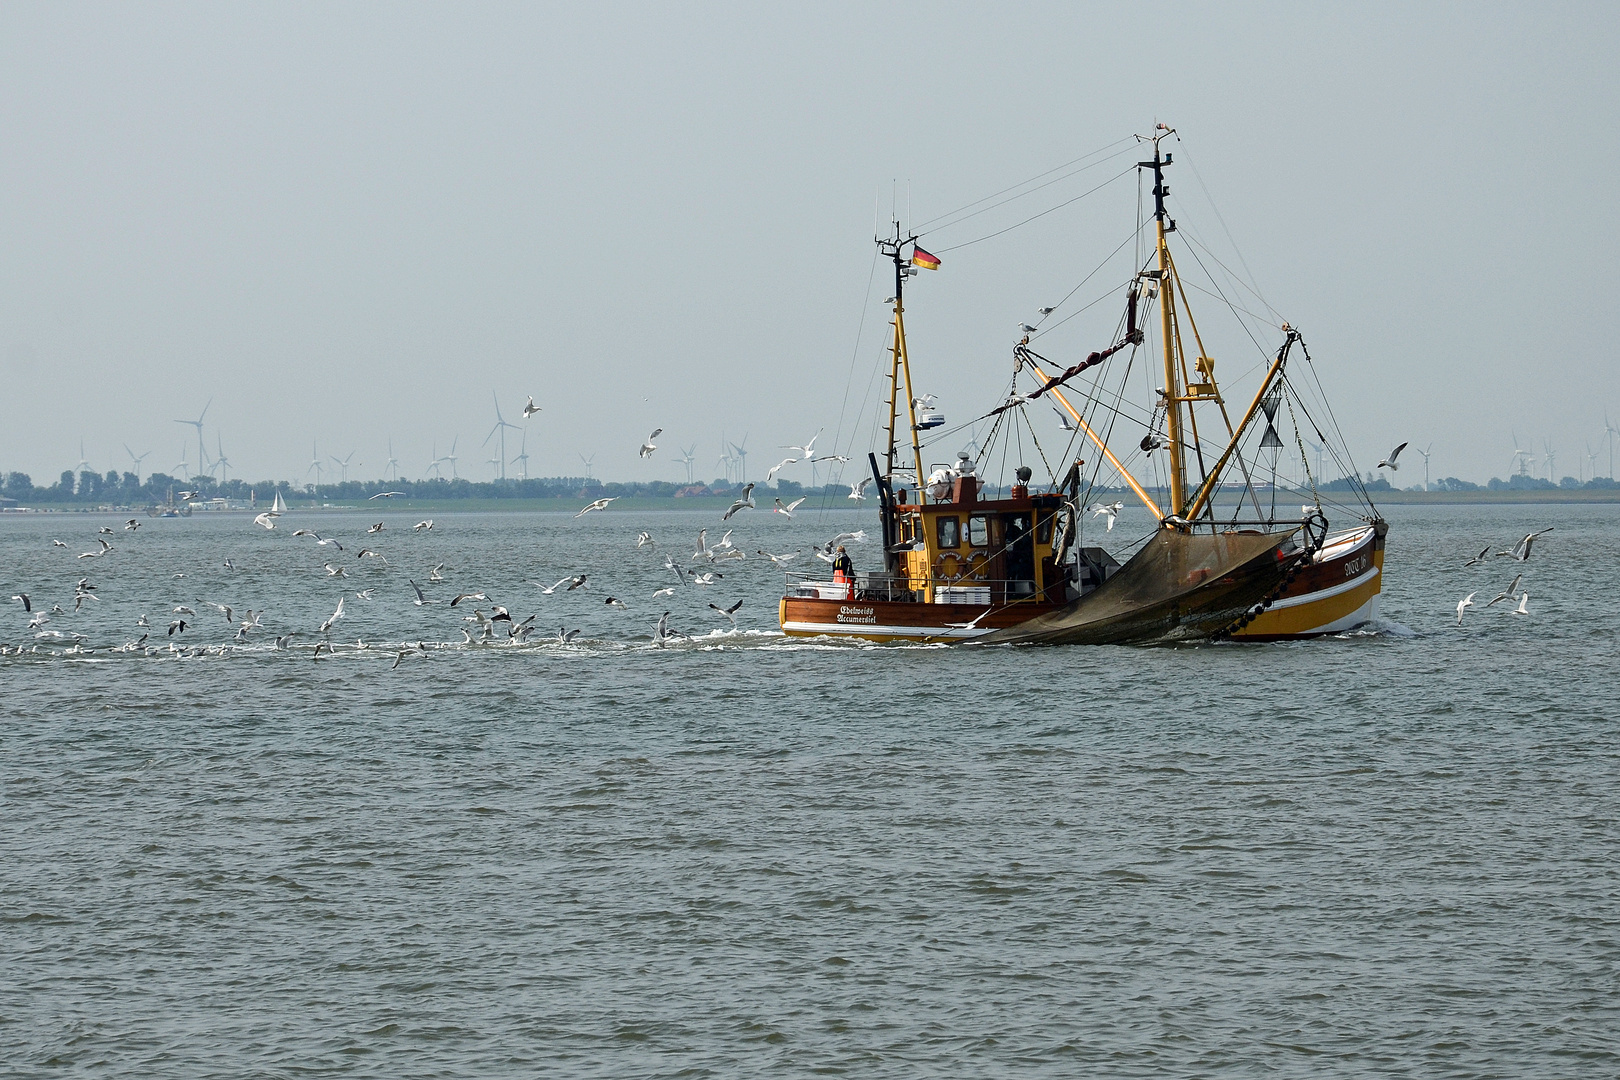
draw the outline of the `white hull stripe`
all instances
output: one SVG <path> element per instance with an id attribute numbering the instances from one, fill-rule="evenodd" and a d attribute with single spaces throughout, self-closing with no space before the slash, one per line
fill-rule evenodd
<path id="1" fill-rule="evenodd" d="M 1365 583 L 1381 572 L 1375 564 L 1356 577 L 1332 587 L 1305 594 L 1276 601 L 1267 608 L 1268 611 L 1280 610 L 1308 603 L 1312 603 L 1333 597 L 1352 590 Z"/>

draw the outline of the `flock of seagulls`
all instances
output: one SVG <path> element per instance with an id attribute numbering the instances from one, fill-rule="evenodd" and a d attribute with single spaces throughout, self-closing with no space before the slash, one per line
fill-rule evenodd
<path id="1" fill-rule="evenodd" d="M 1526 535 L 1510 549 L 1492 552 L 1493 545 L 1488 544 L 1480 552 L 1463 563 L 1464 568 L 1483 566 L 1496 558 L 1509 558 L 1520 563 L 1528 562 L 1537 539 L 1554 529 L 1550 527 Z M 1518 605 L 1502 609 L 1512 615 L 1525 616 L 1531 615 L 1528 609 L 1529 591 L 1519 589 L 1524 576 L 1521 570 L 1507 586 L 1482 606 L 1481 610 L 1487 610 L 1500 603 L 1512 604 L 1516 601 Z M 1456 605 L 1456 619 L 1459 626 L 1463 624 L 1465 611 L 1476 606 L 1474 598 L 1478 593 L 1477 589 L 1464 596 Z"/>

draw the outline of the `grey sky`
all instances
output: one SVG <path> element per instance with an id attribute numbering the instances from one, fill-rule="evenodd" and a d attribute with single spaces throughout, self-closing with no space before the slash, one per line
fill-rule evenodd
<path id="1" fill-rule="evenodd" d="M 173 469 L 199 410 L 244 479 L 303 477 L 312 453 L 355 455 L 358 476 L 380 476 L 388 438 L 410 477 L 459 435 L 460 473 L 486 480 L 492 391 L 511 419 L 531 393 L 546 411 L 527 424 L 531 475 L 577 474 L 582 451 L 606 479 L 677 479 L 676 447 L 699 443 L 699 475 L 717 476 L 718 433 L 750 434 L 751 472 L 763 474 L 771 448 L 837 426 L 870 270 L 874 199 L 897 179 L 901 209 L 920 222 L 1164 120 L 1182 133 L 1172 184 L 1182 222 L 1229 252 L 1197 182 L 1201 177 L 1267 300 L 1306 333 L 1363 470 L 1396 441 L 1435 442 L 1433 475 L 1507 476 L 1512 443 L 1551 440 L 1564 476 L 1620 409 L 1612 356 L 1616 334 L 1616 14 L 1605 6 L 886 6 L 217 5 L 8 5 L 0 18 L 0 471 L 19 469 L 46 483 L 85 452 L 96 470 L 130 467 L 121 444 L 153 452 L 142 471 Z M 1136 184 L 1129 180 L 1022 229 L 954 252 L 909 295 L 908 326 L 920 380 L 956 420 L 984 409 L 1004 386 L 1015 325 L 1069 290 L 1130 230 Z M 1110 299 L 1045 342 L 1063 360 L 1107 343 L 1119 304 Z M 1009 209 L 924 240 L 946 249 L 1020 217 Z M 882 339 L 883 311 L 869 309 L 851 415 Z M 1228 376 L 1249 368 L 1254 346 L 1236 338 L 1206 342 Z M 1033 212 L 1082 190 L 1073 183 L 1017 204 Z M 655 425 L 666 429 L 650 464 L 635 449 Z M 869 446 L 846 415 L 841 449 Z"/>

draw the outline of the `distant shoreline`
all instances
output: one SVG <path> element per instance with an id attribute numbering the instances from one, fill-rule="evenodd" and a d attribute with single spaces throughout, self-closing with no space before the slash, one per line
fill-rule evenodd
<path id="1" fill-rule="evenodd" d="M 298 500 L 289 505 L 288 515 L 303 513 L 347 512 L 408 513 L 426 516 L 463 512 L 532 512 L 577 513 L 588 500 L 544 499 L 488 499 L 412 500 L 399 498 L 374 502 L 312 504 Z M 1559 489 L 1444 492 L 1387 491 L 1373 493 L 1375 505 L 1524 505 L 1620 503 L 1620 489 Z M 592 513 L 701 511 L 722 512 L 734 501 L 730 497 L 707 496 L 671 497 L 625 497 L 617 499 L 607 509 Z M 113 515 L 149 520 L 146 509 L 62 504 L 3 509 L 0 516 L 58 515 L 79 513 Z M 875 512 L 875 502 L 851 503 L 847 500 L 831 499 L 823 506 L 813 495 L 799 512 Z M 224 509 L 194 509 L 194 516 L 256 514 L 268 508 L 262 506 Z M 1304 492 L 1278 492 L 1278 502 L 1310 499 Z M 1344 502 L 1348 492 L 1324 492 L 1325 501 Z M 758 507 L 753 513 L 770 512 L 769 504 Z"/>

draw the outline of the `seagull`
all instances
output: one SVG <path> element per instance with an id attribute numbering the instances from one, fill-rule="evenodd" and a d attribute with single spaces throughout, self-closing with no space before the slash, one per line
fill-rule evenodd
<path id="1" fill-rule="evenodd" d="M 846 456 L 834 454 L 816 456 L 811 462 L 818 463 L 828 461 L 834 461 L 843 464 L 847 464 L 851 459 Z"/>
<path id="2" fill-rule="evenodd" d="M 610 497 L 596 500 L 585 507 L 577 514 L 575 515 L 576 519 L 592 511 L 605 509 L 608 505 L 619 497 Z"/>
<path id="3" fill-rule="evenodd" d="M 384 530 L 384 522 L 380 522 L 368 528 L 366 532 L 367 535 L 373 535 Z"/>
<path id="4" fill-rule="evenodd" d="M 172 609 L 172 613 L 195 616 L 196 614 L 195 610 L 188 606 L 180 605 Z"/>
<path id="5" fill-rule="evenodd" d="M 559 644 L 565 644 L 569 643 L 580 633 L 580 629 L 568 630 L 559 626 L 558 637 Z"/>
<path id="6" fill-rule="evenodd" d="M 1554 530 L 1550 527 L 1547 529 L 1529 534 L 1525 537 L 1510 551 L 1500 551 L 1496 553 L 1498 557 L 1509 557 L 1521 562 L 1527 561 L 1530 556 L 1532 547 L 1536 538 Z"/>
<path id="7" fill-rule="evenodd" d="M 782 468 L 791 464 L 797 463 L 800 459 L 792 457 L 784 459 L 771 467 L 766 474 L 766 483 L 770 483 L 775 474 Z"/>
<path id="8" fill-rule="evenodd" d="M 1071 418 L 1068 414 L 1053 405 L 1053 410 L 1059 418 L 1062 429 L 1069 432 L 1076 432 L 1080 430 L 1078 426 Z"/>
<path id="9" fill-rule="evenodd" d="M 312 660 L 318 660 L 322 649 L 325 648 L 329 654 L 332 652 L 332 647 L 329 642 L 322 641 L 317 643 L 312 656 Z"/>
<path id="10" fill-rule="evenodd" d="M 97 529 L 98 534 L 107 535 L 112 535 L 114 531 L 112 528 L 103 526 Z"/>
<path id="11" fill-rule="evenodd" d="M 273 650 L 278 651 L 286 650 L 289 646 L 293 637 L 298 635 L 299 631 L 294 631 L 284 635 L 277 636 L 274 641 Z"/>
<path id="12" fill-rule="evenodd" d="M 1033 334 L 1038 332 L 1038 328 L 1027 323 L 1022 323 L 1021 321 L 1019 328 L 1022 333 L 1027 334 Z"/>
<path id="13" fill-rule="evenodd" d="M 778 496 L 775 500 L 773 512 L 782 514 L 790 519 L 793 517 L 793 510 L 805 501 L 806 497 L 802 497 L 789 504 L 784 505 Z"/>
<path id="14" fill-rule="evenodd" d="M 359 591 L 355 594 L 357 599 L 370 602 L 373 598 L 373 589 L 368 588 L 364 590 Z"/>
<path id="15" fill-rule="evenodd" d="M 742 605 L 744 600 L 740 599 L 729 608 L 722 608 L 713 603 L 709 603 L 708 607 L 725 616 L 730 621 L 734 628 L 736 627 L 736 620 L 735 615 Z"/>
<path id="16" fill-rule="evenodd" d="M 380 492 L 369 497 L 367 501 L 372 501 L 381 498 L 389 498 L 406 495 L 406 492 L 392 491 Z"/>
<path id="17" fill-rule="evenodd" d="M 1473 599 L 1475 593 L 1472 592 L 1457 604 L 1457 621 L 1460 626 L 1462 622 L 1464 610 L 1469 607 L 1474 606 Z"/>
<path id="18" fill-rule="evenodd" d="M 509 611 L 503 606 L 495 604 L 492 608 L 491 623 L 499 621 L 506 621 L 510 624 L 512 621 Z"/>
<path id="19" fill-rule="evenodd" d="M 28 593 L 20 593 L 12 596 L 10 599 L 20 601 L 23 605 L 26 613 L 31 613 L 31 599 Z"/>
<path id="20" fill-rule="evenodd" d="M 866 497 L 865 492 L 866 486 L 872 482 L 872 478 L 868 477 L 850 485 L 850 491 L 847 497 L 851 500 L 860 501 L 864 501 Z"/>
<path id="21" fill-rule="evenodd" d="M 723 578 L 723 575 L 717 572 L 707 572 L 699 574 L 694 574 L 691 579 L 694 584 L 705 587 L 712 584 L 717 580 Z"/>
<path id="22" fill-rule="evenodd" d="M 727 520 L 744 508 L 754 508 L 755 504 L 751 494 L 755 485 L 751 482 L 745 486 L 741 498 L 735 501 L 722 516 L 722 521 Z"/>
<path id="23" fill-rule="evenodd" d="M 1048 306 L 1039 309 L 1038 313 L 1043 316 L 1050 315 L 1055 309 L 1054 307 Z"/>
<path id="24" fill-rule="evenodd" d="M 1123 510 L 1123 503 L 1117 501 L 1111 504 L 1097 504 L 1091 508 L 1095 517 L 1107 515 L 1107 531 L 1111 531 L 1114 526 L 1117 515 Z"/>
<path id="25" fill-rule="evenodd" d="M 397 668 L 404 659 L 412 654 L 416 651 L 411 648 L 406 648 L 398 651 L 394 662 L 390 670 Z"/>
<path id="26" fill-rule="evenodd" d="M 184 501 L 191 501 L 197 498 L 201 492 L 194 490 L 183 490 L 178 493 L 178 497 Z"/>
<path id="27" fill-rule="evenodd" d="M 705 528 L 700 530 L 697 540 L 697 545 L 694 553 L 691 558 L 694 561 L 700 559 L 704 559 L 712 562 L 713 556 L 706 544 L 706 537 L 707 529 Z"/>
<path id="28" fill-rule="evenodd" d="M 1520 595 L 1520 601 L 1518 607 L 1510 611 L 1511 614 L 1524 615 L 1528 615 L 1527 607 L 1528 595 L 1527 591 Z"/>
<path id="29" fill-rule="evenodd" d="M 666 587 L 655 591 L 652 595 L 652 599 L 656 599 L 660 597 L 674 595 L 676 590 L 672 587 Z"/>
<path id="30" fill-rule="evenodd" d="M 319 632 L 323 634 L 327 633 L 335 622 L 344 615 L 344 605 L 345 597 L 340 597 L 337 607 L 334 613 L 320 625 Z"/>
<path id="31" fill-rule="evenodd" d="M 589 575 L 580 574 L 572 578 L 571 582 L 565 592 L 572 591 L 576 589 L 585 587 Z"/>
<path id="32" fill-rule="evenodd" d="M 361 549 L 356 559 L 363 559 L 368 557 L 380 559 L 384 565 L 388 565 L 387 558 L 380 553 L 370 549 Z"/>
<path id="33" fill-rule="evenodd" d="M 1488 544 L 1480 553 L 1463 564 L 1466 567 L 1484 564 L 1485 559 L 1490 555 L 1491 545 Z"/>
<path id="34" fill-rule="evenodd" d="M 433 568 L 430 572 L 428 579 L 430 583 L 441 583 L 444 579 L 439 572 L 446 567 L 444 563 L 440 563 Z"/>
<path id="35" fill-rule="evenodd" d="M 716 552 L 732 548 L 733 544 L 730 538 L 733 529 L 728 529 L 723 535 L 720 541 L 713 545 L 711 550 Z"/>
<path id="36" fill-rule="evenodd" d="M 184 632 L 188 625 L 183 619 L 177 619 L 170 623 L 168 629 L 168 636 L 172 636 L 177 632 Z"/>
<path id="37" fill-rule="evenodd" d="M 226 570 L 234 570 L 236 569 L 232 560 L 226 559 L 222 565 Z"/>
<path id="38" fill-rule="evenodd" d="M 57 539 L 52 539 L 50 544 L 54 547 L 66 548 L 69 545 Z"/>
<path id="39" fill-rule="evenodd" d="M 1398 470 L 1399 466 L 1396 459 L 1409 443 L 1404 442 L 1392 449 L 1387 458 L 1379 462 L 1377 468 L 1389 468 L 1392 472 Z"/>
<path id="40" fill-rule="evenodd" d="M 653 638 L 655 644 L 661 646 L 676 635 L 671 633 L 668 629 L 668 623 L 670 612 L 666 610 L 662 615 L 656 625 Z"/>
<path id="41" fill-rule="evenodd" d="M 413 531 L 420 531 L 431 530 L 434 526 L 433 519 L 426 519 L 412 526 Z"/>
<path id="42" fill-rule="evenodd" d="M 148 620 L 148 614 L 143 613 L 137 621 L 135 625 L 138 627 L 150 628 L 150 624 Z"/>
<path id="43" fill-rule="evenodd" d="M 782 446 L 781 448 L 798 451 L 801 459 L 807 459 L 814 456 L 814 447 L 817 440 L 823 429 L 819 429 L 806 444 L 802 446 Z"/>
<path id="44" fill-rule="evenodd" d="M 661 433 L 663 429 L 661 428 L 655 428 L 640 447 L 638 453 L 644 459 L 649 458 L 657 447 L 654 441 Z"/>
<path id="45" fill-rule="evenodd" d="M 328 562 L 323 564 L 329 576 L 336 577 L 345 577 L 346 573 L 342 567 L 334 567 Z"/>
<path id="46" fill-rule="evenodd" d="M 476 592 L 459 594 L 449 603 L 451 607 L 457 606 L 461 602 L 468 599 L 481 600 L 486 600 L 487 596 L 481 591 Z"/>
<path id="47" fill-rule="evenodd" d="M 522 415 L 525 420 L 531 416 L 541 411 L 541 408 L 535 405 L 533 397 L 529 395 L 527 403 L 522 410 Z"/>
<path id="48" fill-rule="evenodd" d="M 438 601 L 426 599 L 420 587 L 415 584 L 414 580 L 408 579 L 408 582 L 412 587 L 416 594 L 417 599 L 413 602 L 414 606 L 423 606 L 438 602 Z"/>
<path id="49" fill-rule="evenodd" d="M 653 546 L 653 539 L 650 532 L 643 531 L 636 536 L 634 546 L 638 549 L 647 546 Z"/>
<path id="50" fill-rule="evenodd" d="M 800 550 L 789 553 L 779 555 L 770 553 L 763 550 L 758 550 L 757 553 L 766 557 L 772 561 L 773 565 L 780 567 L 794 560 L 801 554 Z"/>
<path id="51" fill-rule="evenodd" d="M 1498 602 L 1505 600 L 1511 601 L 1523 575 L 1521 574 L 1515 577 L 1508 587 L 1485 605 L 1488 608 Z"/>
<path id="52" fill-rule="evenodd" d="M 558 587 L 565 583 L 573 580 L 572 575 L 559 580 L 549 587 L 543 585 L 537 581 L 530 580 L 529 583 L 534 585 L 539 588 L 544 595 L 552 595 Z"/>
<path id="53" fill-rule="evenodd" d="M 339 552 L 345 550 L 342 544 L 333 538 L 322 538 L 317 535 L 317 546 L 335 546 Z"/>
<path id="54" fill-rule="evenodd" d="M 128 531 L 134 532 L 138 530 L 141 524 L 138 519 L 132 519 L 127 520 L 124 525 L 124 528 Z"/>
<path id="55" fill-rule="evenodd" d="M 280 515 L 270 512 L 265 512 L 259 514 L 253 519 L 254 523 L 260 525 L 268 530 L 273 530 L 277 527 L 275 523 L 274 519 Z"/>
<path id="56" fill-rule="evenodd" d="M 294 537 L 315 536 L 317 541 L 320 539 L 318 534 L 312 530 L 304 529 L 298 529 L 292 534 Z"/>
<path id="57" fill-rule="evenodd" d="M 947 623 L 946 626 L 953 629 L 968 630 L 974 629 L 981 620 L 990 612 L 991 608 L 987 608 L 969 622 L 961 623 Z"/>
<path id="58" fill-rule="evenodd" d="M 615 597 L 608 596 L 604 601 L 605 605 L 617 608 L 621 610 L 627 610 L 627 606 L 621 601 Z"/>

